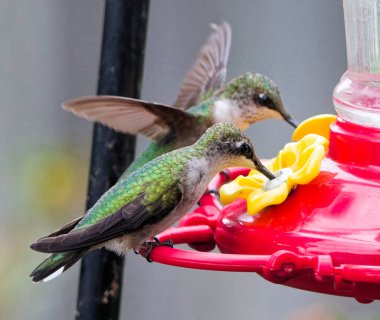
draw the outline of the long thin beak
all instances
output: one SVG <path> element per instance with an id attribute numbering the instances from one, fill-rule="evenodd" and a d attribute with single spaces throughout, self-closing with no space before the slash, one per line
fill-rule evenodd
<path id="1" fill-rule="evenodd" d="M 290 117 L 289 118 L 285 118 L 284 120 L 295 128 L 297 128 L 299 124 L 294 118 Z"/>
<path id="2" fill-rule="evenodd" d="M 276 178 L 261 162 L 257 159 L 252 159 L 253 163 L 254 162 L 256 169 L 257 170 L 264 175 L 270 180 L 272 180 Z"/>

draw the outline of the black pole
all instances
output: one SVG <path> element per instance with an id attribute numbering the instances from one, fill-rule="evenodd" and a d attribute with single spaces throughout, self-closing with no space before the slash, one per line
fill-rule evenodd
<path id="1" fill-rule="evenodd" d="M 138 98 L 140 93 L 148 15 L 149 0 L 106 0 L 101 59 L 98 86 L 98 95 L 118 95 Z M 76 319 L 85 320 L 113 320 L 118 319 L 119 315 L 124 259 L 111 252 L 104 250 L 97 250 L 86 255 L 82 260 L 77 304 Z M 99 197 L 113 185 L 124 170 L 133 161 L 135 149 L 135 137 L 118 133 L 99 124 L 95 124 L 93 136 L 87 207 L 92 207 Z"/>

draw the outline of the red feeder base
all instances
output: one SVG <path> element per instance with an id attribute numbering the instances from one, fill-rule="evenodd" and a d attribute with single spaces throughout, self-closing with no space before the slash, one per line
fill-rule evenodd
<path id="1" fill-rule="evenodd" d="M 375 299 L 380 299 L 380 215 L 378 201 L 380 201 L 380 131 L 351 124 L 339 119 L 331 128 L 330 147 L 328 155 L 324 161 L 319 176 L 307 185 L 297 187 L 283 204 L 269 207 L 252 217 L 246 214 L 246 200 L 239 200 L 223 208 L 210 193 L 200 200 L 200 207 L 180 221 L 180 228 L 168 230 L 159 237 L 163 240 L 171 237 L 175 243 L 191 242 L 194 248 L 203 251 L 211 250 L 216 244 L 223 254 L 205 253 L 167 248 L 154 249 L 151 256 L 154 261 L 180 266 L 212 270 L 243 271 L 256 272 L 270 281 L 305 290 L 356 298 L 360 302 L 370 302 Z M 208 189 L 214 190 L 227 180 L 226 172 L 216 176 Z M 228 172 L 231 180 L 240 174 L 248 174 L 249 169 L 233 169 Z"/>

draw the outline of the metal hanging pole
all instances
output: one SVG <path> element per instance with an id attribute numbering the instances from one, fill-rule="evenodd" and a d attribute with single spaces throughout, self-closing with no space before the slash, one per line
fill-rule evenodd
<path id="1" fill-rule="evenodd" d="M 107 0 L 106 3 L 99 78 L 97 91 L 99 95 L 118 95 L 138 98 L 140 94 L 148 15 L 149 0 Z M 75 318 L 82 320 L 117 320 L 119 315 L 124 259 L 111 252 L 102 249 L 88 253 L 82 260 L 76 313 Z M 133 161 L 136 141 L 134 136 L 118 133 L 99 124 L 95 124 L 93 136 L 87 207 L 92 207 L 99 197 L 113 185 L 124 170 Z"/>

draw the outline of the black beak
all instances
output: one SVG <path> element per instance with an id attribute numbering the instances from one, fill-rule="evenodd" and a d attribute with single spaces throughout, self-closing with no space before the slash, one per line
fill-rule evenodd
<path id="1" fill-rule="evenodd" d="M 253 159 L 252 161 L 254 162 L 256 169 L 257 170 L 264 175 L 270 180 L 272 180 L 276 178 L 261 162 L 257 159 Z"/>
<path id="2" fill-rule="evenodd" d="M 288 123 L 295 128 L 297 128 L 299 124 L 296 120 L 291 117 L 283 119 Z"/>

